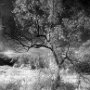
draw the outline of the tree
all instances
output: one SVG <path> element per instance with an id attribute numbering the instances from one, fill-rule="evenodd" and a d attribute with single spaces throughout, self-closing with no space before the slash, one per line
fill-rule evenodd
<path id="1" fill-rule="evenodd" d="M 63 66 L 63 64 L 65 68 L 65 62 L 68 61 L 74 68 L 75 66 L 75 71 L 77 71 L 79 73 L 77 70 L 76 66 L 82 66 L 83 62 L 79 62 L 79 60 L 76 56 L 76 52 L 75 51 L 76 49 L 80 49 L 79 47 L 89 39 L 90 39 L 90 25 L 89 27 L 90 21 L 90 17 L 88 16 L 86 11 L 85 11 L 87 7 L 83 6 L 83 3 L 79 0 L 40 0 L 16 0 L 14 3 L 14 8 L 12 12 L 13 12 L 16 28 L 12 33 L 12 31 L 7 33 L 8 36 L 12 39 L 19 41 L 20 44 L 29 49 L 32 47 L 36 47 L 37 48 L 41 47 L 45 47 L 51 50 L 53 53 L 55 57 L 57 64 L 59 68 Z M 29 45 L 26 43 L 30 42 L 30 44 Z M 82 69 L 79 71 L 82 72 Z"/>

